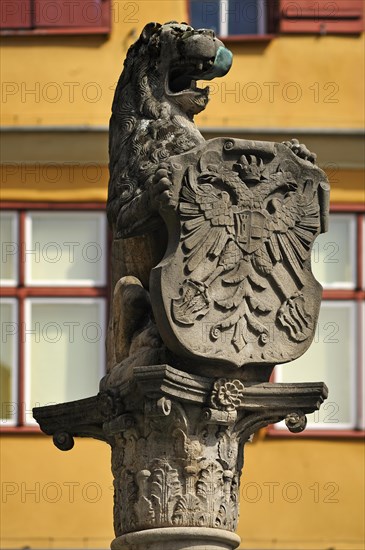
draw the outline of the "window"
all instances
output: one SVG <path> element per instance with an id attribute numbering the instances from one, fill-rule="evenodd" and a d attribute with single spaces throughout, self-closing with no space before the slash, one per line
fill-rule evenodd
<path id="1" fill-rule="evenodd" d="M 104 349 L 106 318 L 107 277 L 106 270 L 106 224 L 104 212 L 96 204 L 94 210 L 67 210 L 59 204 L 55 209 L 43 208 L 2 210 L 1 215 L 1 275 L 2 285 L 0 302 L 1 324 L 1 427 L 35 426 L 31 411 L 34 406 L 41 406 L 80 399 L 97 393 L 99 381 L 104 372 L 105 357 Z"/>
<path id="2" fill-rule="evenodd" d="M 2 0 L 0 28 L 3 34 L 18 32 L 27 34 L 72 33 L 108 33 L 110 29 L 110 0 Z"/>
<path id="3" fill-rule="evenodd" d="M 361 33 L 363 29 L 363 0 L 266 0 L 189 0 L 190 22 L 194 28 L 212 28 L 221 38 L 269 38 L 274 32 L 287 33 L 312 33 L 319 34 L 334 33 L 338 34 L 347 33 Z"/>
<path id="4" fill-rule="evenodd" d="M 329 395 L 320 410 L 308 416 L 307 432 L 322 430 L 342 431 L 364 430 L 364 396 L 363 392 L 364 364 L 365 302 L 364 268 L 365 216 L 361 213 L 335 212 L 330 215 L 329 232 L 318 237 L 314 244 L 312 254 L 312 271 L 324 288 L 322 305 L 317 328 L 312 345 L 303 356 L 289 364 L 276 367 L 275 382 L 297 382 L 324 381 L 329 389 Z M 278 432 L 286 427 L 281 422 L 272 430 Z"/>
<path id="5" fill-rule="evenodd" d="M 268 31 L 268 13 L 266 0 L 224 0 L 206 1 L 190 0 L 190 19 L 191 23 L 194 28 L 209 28 L 214 30 L 217 35 L 221 37 L 249 35 L 265 35 Z"/>

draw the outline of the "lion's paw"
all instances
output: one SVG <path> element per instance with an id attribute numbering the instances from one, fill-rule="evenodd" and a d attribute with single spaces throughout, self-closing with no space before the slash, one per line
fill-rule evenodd
<path id="1" fill-rule="evenodd" d="M 171 176 L 172 174 L 170 165 L 166 163 L 161 163 L 152 179 L 152 184 L 150 189 L 151 197 L 151 201 L 159 208 L 165 209 L 163 208 L 174 206 L 174 202 L 173 198 L 172 189 L 173 184 L 171 180 Z"/>
<path id="2" fill-rule="evenodd" d="M 313 164 L 316 164 L 317 156 L 316 154 L 311 152 L 304 144 L 300 144 L 298 140 L 296 139 L 292 139 L 289 141 L 284 141 L 283 144 L 285 145 L 293 151 L 298 157 L 309 161 Z"/>

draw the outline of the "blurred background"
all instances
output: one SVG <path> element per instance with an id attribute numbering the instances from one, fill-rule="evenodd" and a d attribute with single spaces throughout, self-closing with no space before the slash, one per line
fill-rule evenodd
<path id="1" fill-rule="evenodd" d="M 191 0 L 3 0 L 1 11 L 2 58 L 1 139 L 1 430 L 2 548 L 107 549 L 113 537 L 112 514 L 113 489 L 108 445 L 92 440 L 77 440 L 73 451 L 64 454 L 54 447 L 50 438 L 41 434 L 31 415 L 31 408 L 95 395 L 105 367 L 104 345 L 108 296 L 108 231 L 105 216 L 108 176 L 108 123 L 113 94 L 128 49 L 148 22 L 186 21 L 196 27 L 213 28 L 235 55 L 233 66 L 227 77 L 211 83 L 211 101 L 195 121 L 207 140 L 219 136 L 275 141 L 297 138 L 318 155 L 318 165 L 326 171 L 332 187 L 330 230 L 315 242 L 312 259 L 313 271 L 324 288 L 322 309 L 313 347 L 295 363 L 276 368 L 275 381 L 325 381 L 331 393 L 320 412 L 310 416 L 306 432 L 293 436 L 279 425 L 260 431 L 247 447 L 240 492 L 241 506 L 238 534 L 242 537 L 241 549 L 358 550 L 364 549 L 364 328 L 365 324 L 364 107 L 364 2 L 360 0 L 216 0 L 211 2 Z"/>

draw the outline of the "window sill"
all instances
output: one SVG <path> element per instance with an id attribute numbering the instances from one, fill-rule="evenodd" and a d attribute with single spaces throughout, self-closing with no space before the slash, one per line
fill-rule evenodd
<path id="1" fill-rule="evenodd" d="M 104 27 L 78 27 L 68 28 L 64 27 L 56 28 L 49 28 L 27 29 L 0 29 L 0 36 L 38 36 L 61 35 L 101 35 L 103 36 L 109 34 L 111 29 L 108 25 Z"/>
<path id="2" fill-rule="evenodd" d="M 9 435 L 31 434 L 34 435 L 46 435 L 41 431 L 39 426 L 18 426 L 15 425 L 11 426 L 0 426 L 0 434 Z"/>
<path id="3" fill-rule="evenodd" d="M 286 439 L 290 438 L 319 439 L 352 439 L 356 440 L 365 438 L 365 431 L 361 430 L 314 430 L 308 429 L 300 433 L 292 433 L 287 430 L 278 430 L 271 426 L 266 429 L 266 438 L 275 438 Z M 38 435 L 47 436 L 40 430 L 39 426 L 8 426 L 4 427 L 0 427 L 0 434 L 9 435 Z"/>
<path id="4" fill-rule="evenodd" d="M 274 34 L 266 34 L 258 35 L 255 34 L 251 35 L 234 35 L 224 36 L 217 37 L 225 43 L 236 42 L 268 42 L 274 39 L 278 35 Z"/>
<path id="5" fill-rule="evenodd" d="M 363 439 L 365 435 L 365 431 L 361 430 L 349 430 L 321 429 L 315 430 L 309 428 L 300 433 L 292 433 L 287 430 L 281 430 L 275 429 L 272 425 L 267 429 L 266 436 L 268 437 L 279 438 L 283 439 L 288 438 L 321 439 Z"/>

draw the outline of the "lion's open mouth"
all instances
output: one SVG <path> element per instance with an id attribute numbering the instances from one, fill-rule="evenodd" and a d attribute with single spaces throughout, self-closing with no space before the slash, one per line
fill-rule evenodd
<path id="1" fill-rule="evenodd" d="M 197 88 L 196 83 L 197 80 L 211 80 L 214 78 L 224 76 L 230 69 L 232 62 L 232 54 L 228 49 L 223 46 L 219 46 L 214 57 L 207 59 L 198 58 L 194 59 L 183 60 L 179 62 L 175 62 L 170 68 L 168 79 L 168 88 L 171 94 L 180 94 L 189 91 L 208 94 L 209 87 L 202 89 Z"/>
<path id="2" fill-rule="evenodd" d="M 168 89 L 173 94 L 177 94 L 190 91 L 197 92 L 209 92 L 209 87 L 207 86 L 203 89 L 197 87 L 197 80 L 204 80 L 206 75 L 208 75 L 214 65 L 214 58 L 209 59 L 211 60 L 203 61 L 198 59 L 186 61 L 186 60 L 176 64 L 170 69 L 168 77 Z"/>

